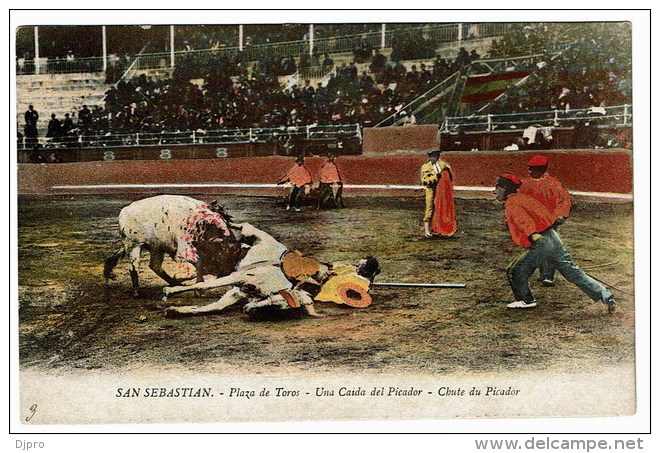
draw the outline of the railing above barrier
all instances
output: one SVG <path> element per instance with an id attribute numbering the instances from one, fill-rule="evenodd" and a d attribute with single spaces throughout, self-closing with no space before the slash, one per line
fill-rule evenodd
<path id="1" fill-rule="evenodd" d="M 87 148 L 124 147 L 181 144 L 221 144 L 283 143 L 289 140 L 314 139 L 343 139 L 352 138 L 361 143 L 362 139 L 360 124 L 346 124 L 344 125 L 315 125 L 281 128 L 259 128 L 201 131 L 190 131 L 170 132 L 92 135 L 73 135 L 55 138 L 39 138 L 39 144 L 45 148 Z M 35 143 L 29 143 L 30 139 L 26 137 L 24 142 L 19 144 L 19 149 L 31 149 Z"/>
<path id="2" fill-rule="evenodd" d="M 471 74 L 482 74 L 480 73 L 492 74 L 503 73 L 512 70 L 520 70 L 520 68 L 531 67 L 535 69 L 539 67 L 540 62 L 546 63 L 543 60 L 548 57 L 553 57 L 558 53 L 554 52 L 547 53 L 543 53 L 523 56 L 502 58 L 480 59 L 472 62 Z"/>
<path id="3" fill-rule="evenodd" d="M 91 57 L 87 58 L 77 58 L 72 60 L 60 59 L 40 58 L 38 62 L 39 66 L 39 73 L 49 74 L 72 73 L 89 73 L 102 72 L 106 69 L 107 61 L 105 66 L 103 57 Z M 18 59 L 16 62 L 16 73 L 20 75 L 37 73 L 36 62 L 33 60 Z"/>
<path id="4" fill-rule="evenodd" d="M 454 132 L 459 130 L 474 131 L 489 131 L 516 128 L 524 128 L 531 125 L 559 127 L 564 126 L 572 126 L 580 122 L 590 121 L 600 125 L 609 125 L 632 126 L 632 105 L 622 105 L 620 106 L 604 107 L 584 109 L 564 110 L 555 110 L 506 114 L 475 115 L 463 117 L 447 117 L 441 127 L 442 132 Z"/>

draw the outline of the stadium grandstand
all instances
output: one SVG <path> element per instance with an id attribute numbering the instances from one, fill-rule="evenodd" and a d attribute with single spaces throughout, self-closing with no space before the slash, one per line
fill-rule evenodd
<path id="1" fill-rule="evenodd" d="M 156 158 L 170 159 L 180 145 L 184 157 L 225 157 L 301 153 L 321 155 L 330 150 L 339 154 L 365 154 L 364 134 L 380 128 L 405 128 L 410 132 L 421 126 L 433 127 L 443 148 L 458 151 L 632 147 L 631 29 L 628 23 L 442 23 L 370 24 L 192 25 L 161 26 L 55 26 L 21 27 L 16 31 L 17 145 L 19 163 L 144 158 L 144 149 L 168 147 L 168 152 L 151 153 Z M 189 150 L 191 145 L 214 145 L 209 154 Z"/>

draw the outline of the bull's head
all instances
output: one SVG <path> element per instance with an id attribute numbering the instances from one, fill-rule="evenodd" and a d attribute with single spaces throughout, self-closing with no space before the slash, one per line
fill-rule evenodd
<path id="1" fill-rule="evenodd" d="M 243 250 L 240 243 L 235 237 L 233 233 L 229 230 L 230 235 L 226 235 L 226 230 L 212 223 L 207 223 L 200 240 L 193 243 L 204 266 L 205 272 L 211 274 L 219 276 L 227 275 L 235 270 L 235 267 L 243 256 Z"/>

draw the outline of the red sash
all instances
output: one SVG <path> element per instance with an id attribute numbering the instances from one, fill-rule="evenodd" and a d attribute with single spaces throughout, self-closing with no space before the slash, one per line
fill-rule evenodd
<path id="1" fill-rule="evenodd" d="M 434 195 L 434 209 L 431 224 L 432 232 L 438 235 L 451 236 L 457 231 L 457 223 L 455 213 L 455 209 L 453 191 L 453 186 L 450 175 L 450 170 L 446 169 L 441 172 L 442 177 L 440 177 L 436 185 Z"/>

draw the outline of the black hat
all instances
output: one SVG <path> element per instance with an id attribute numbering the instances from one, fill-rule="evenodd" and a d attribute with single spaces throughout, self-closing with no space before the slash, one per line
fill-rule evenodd
<path id="1" fill-rule="evenodd" d="M 426 152 L 428 156 L 429 155 L 436 154 L 440 154 L 442 151 L 438 148 L 432 148 Z"/>

